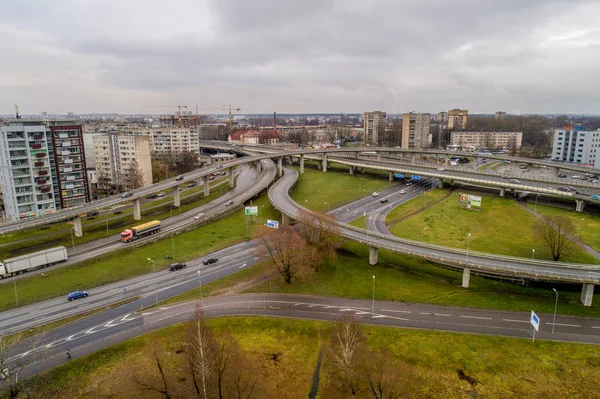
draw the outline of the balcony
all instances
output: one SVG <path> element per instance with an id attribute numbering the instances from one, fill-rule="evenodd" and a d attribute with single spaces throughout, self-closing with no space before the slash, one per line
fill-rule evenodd
<path id="1" fill-rule="evenodd" d="M 63 150 L 61 153 L 61 155 L 66 156 L 71 155 L 71 152 L 68 150 Z"/>
<path id="2" fill-rule="evenodd" d="M 62 173 L 69 173 L 73 171 L 73 168 L 69 167 L 70 168 L 64 168 L 62 171 Z"/>
<path id="3" fill-rule="evenodd" d="M 46 164 L 42 161 L 36 161 L 34 164 L 35 167 L 44 167 L 45 165 Z"/>
<path id="4" fill-rule="evenodd" d="M 66 164 L 73 164 L 73 159 L 65 159 L 62 161 Z"/>
<path id="5" fill-rule="evenodd" d="M 43 146 L 39 143 L 33 143 L 35 144 L 31 144 L 31 148 L 34 149 L 41 149 L 42 147 Z"/>
<path id="6" fill-rule="evenodd" d="M 33 135 L 33 140 L 44 140 L 44 136 L 42 135 Z"/>
<path id="7" fill-rule="evenodd" d="M 34 154 L 36 155 L 36 158 L 44 158 L 46 155 L 46 153 L 42 152 Z"/>
<path id="8" fill-rule="evenodd" d="M 75 188 L 75 185 L 73 184 L 66 184 L 65 189 L 71 189 Z"/>
<path id="9" fill-rule="evenodd" d="M 45 186 L 43 187 L 39 190 L 43 193 L 49 193 L 51 189 L 49 186 Z"/>
<path id="10" fill-rule="evenodd" d="M 62 143 L 62 147 L 70 147 L 72 145 L 70 141 L 66 141 Z"/>
<path id="11" fill-rule="evenodd" d="M 47 180 L 42 178 L 38 179 L 36 181 L 37 186 L 38 185 L 42 185 L 47 183 Z"/>
<path id="12" fill-rule="evenodd" d="M 61 133 L 57 136 L 62 139 L 66 139 L 70 136 L 66 133 Z"/>
<path id="13" fill-rule="evenodd" d="M 48 175 L 48 171 L 46 170 L 40 170 L 38 173 L 39 176 L 44 176 Z"/>
<path id="14" fill-rule="evenodd" d="M 66 179 L 68 181 L 72 181 L 76 179 L 76 177 L 74 176 L 67 176 Z"/>

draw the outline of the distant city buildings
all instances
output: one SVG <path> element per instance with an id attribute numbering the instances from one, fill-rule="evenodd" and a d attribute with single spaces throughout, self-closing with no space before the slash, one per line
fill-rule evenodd
<path id="1" fill-rule="evenodd" d="M 0 184 L 3 193 L 6 217 L 13 221 L 28 217 L 53 213 L 58 209 L 81 205 L 90 200 L 90 194 L 87 180 L 85 155 L 83 149 L 82 127 L 77 121 L 63 120 L 9 119 L 0 124 Z"/>
<path id="2" fill-rule="evenodd" d="M 449 129 L 466 129 L 468 120 L 468 110 L 453 109 L 448 111 L 447 116 L 448 120 L 447 127 Z"/>
<path id="3" fill-rule="evenodd" d="M 155 155 L 175 154 L 179 154 L 183 152 L 190 152 L 199 154 L 199 137 L 198 130 L 187 128 L 165 127 L 163 128 L 135 129 L 126 128 L 122 131 L 128 135 L 142 135 L 150 137 L 150 149 Z"/>
<path id="4" fill-rule="evenodd" d="M 522 132 L 485 132 L 463 131 L 452 131 L 450 137 L 450 145 L 472 150 L 479 149 L 519 149 L 522 144 Z"/>
<path id="5" fill-rule="evenodd" d="M 587 131 L 584 126 L 566 126 L 561 129 L 555 129 L 552 152 L 552 159 L 556 161 L 594 165 L 594 168 L 600 168 L 600 156 L 598 156 L 598 149 L 600 146 L 600 130 L 592 131 Z"/>
<path id="6" fill-rule="evenodd" d="M 384 135 L 387 123 L 386 116 L 386 112 L 378 111 L 372 112 L 364 112 L 364 139 L 365 143 L 374 144 L 379 144 L 379 137 Z"/>
<path id="7" fill-rule="evenodd" d="M 99 189 L 110 190 L 115 189 L 130 190 L 152 186 L 152 172 L 150 148 L 150 137 L 142 135 L 127 135 L 123 133 L 113 132 L 93 135 L 93 139 L 97 181 Z"/>
<path id="8" fill-rule="evenodd" d="M 441 112 L 439 112 L 436 117 L 436 122 L 441 125 L 442 125 L 446 123 L 448 119 L 448 113 L 443 111 Z"/>
<path id="9" fill-rule="evenodd" d="M 270 130 L 260 131 L 253 129 L 241 129 L 229 134 L 228 138 L 228 142 L 237 144 L 246 145 L 271 145 L 280 143 L 278 132 L 274 130 Z"/>
<path id="10" fill-rule="evenodd" d="M 426 148 L 431 144 L 430 129 L 430 121 L 431 115 L 428 113 L 414 113 L 404 113 L 402 120 L 402 143 L 401 147 L 406 149 L 413 148 Z"/>
<path id="11" fill-rule="evenodd" d="M 506 116 L 506 112 L 501 111 L 497 111 L 495 114 L 495 119 L 498 120 L 502 120 Z"/>

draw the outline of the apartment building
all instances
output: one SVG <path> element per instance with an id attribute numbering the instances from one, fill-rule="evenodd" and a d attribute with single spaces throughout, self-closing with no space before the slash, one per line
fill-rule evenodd
<path id="1" fill-rule="evenodd" d="M 479 149 L 509 149 L 514 148 L 519 149 L 522 144 L 522 132 L 491 132 L 459 131 L 452 131 L 450 138 L 450 145 L 472 150 Z"/>
<path id="2" fill-rule="evenodd" d="M 600 146 L 600 130 L 592 131 L 588 131 L 582 126 L 566 126 L 561 129 L 555 129 L 552 153 L 552 159 L 558 161 L 594 165 L 594 168 L 600 168 L 600 156 L 598 156 L 598 150 Z"/>
<path id="3" fill-rule="evenodd" d="M 82 127 L 75 121 L 32 120 L 26 119 L 12 119 L 4 121 L 0 128 L 0 183 L 4 197 L 6 217 L 13 221 L 25 218 L 53 213 L 58 209 L 81 205 L 90 200 L 87 178 L 85 171 L 86 167 L 82 136 Z"/>
<path id="4" fill-rule="evenodd" d="M 431 115 L 428 113 L 412 113 L 404 113 L 402 121 L 402 143 L 401 147 L 406 149 L 413 148 L 419 149 L 428 147 L 431 143 L 430 130 L 430 121 Z"/>
<path id="5" fill-rule="evenodd" d="M 387 123 L 386 116 L 386 112 L 378 111 L 372 112 L 364 112 L 364 137 L 365 143 L 375 144 L 379 144 L 379 137 L 384 135 Z"/>
<path id="6" fill-rule="evenodd" d="M 199 131 L 191 128 L 165 127 L 158 128 L 142 129 L 123 129 L 122 131 L 129 135 L 137 135 L 148 136 L 150 139 L 150 150 L 157 155 L 168 154 L 178 154 L 184 152 L 192 152 L 198 154 L 200 153 L 199 142 Z"/>
<path id="7" fill-rule="evenodd" d="M 109 133 L 93 135 L 95 165 L 99 189 L 105 189 L 130 190 L 145 187 L 152 185 L 152 173 L 150 143 L 150 137 L 145 135 L 128 135 L 117 132 L 109 132 Z"/>
<path id="8" fill-rule="evenodd" d="M 447 125 L 448 129 L 466 129 L 468 120 L 468 110 L 453 109 L 448 111 L 447 115 L 448 121 Z"/>

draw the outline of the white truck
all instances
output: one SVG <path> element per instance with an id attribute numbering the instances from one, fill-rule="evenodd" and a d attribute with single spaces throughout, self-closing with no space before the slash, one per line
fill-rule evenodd
<path id="1" fill-rule="evenodd" d="M 0 262 L 0 278 L 10 277 L 15 274 L 37 269 L 59 263 L 67 260 L 67 251 L 65 247 L 60 246 L 17 257 L 5 260 L 4 262 Z"/>

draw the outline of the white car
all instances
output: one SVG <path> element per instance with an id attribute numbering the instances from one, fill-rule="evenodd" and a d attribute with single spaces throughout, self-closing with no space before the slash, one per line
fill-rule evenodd
<path id="1" fill-rule="evenodd" d="M 373 192 L 372 195 L 372 197 L 376 197 L 380 195 L 379 194 L 378 192 Z"/>
<path id="2" fill-rule="evenodd" d="M 440 171 L 444 171 L 446 169 L 444 167 L 440 167 L 436 170 Z"/>
<path id="3" fill-rule="evenodd" d="M 166 195 L 164 192 L 161 192 L 157 194 L 157 197 L 162 197 Z"/>
<path id="4" fill-rule="evenodd" d="M 573 179 L 579 179 L 582 177 L 578 175 L 574 175 L 570 177 Z"/>
<path id="5" fill-rule="evenodd" d="M 230 200 L 226 202 L 225 205 L 226 206 L 232 205 L 233 204 L 233 200 Z"/>
<path id="6" fill-rule="evenodd" d="M 204 217 L 204 213 L 201 213 L 197 215 L 193 218 L 196 220 L 197 220 Z"/>
<path id="7" fill-rule="evenodd" d="M 400 190 L 399 193 L 402 194 L 406 194 L 406 190 L 404 189 L 402 190 Z"/>

